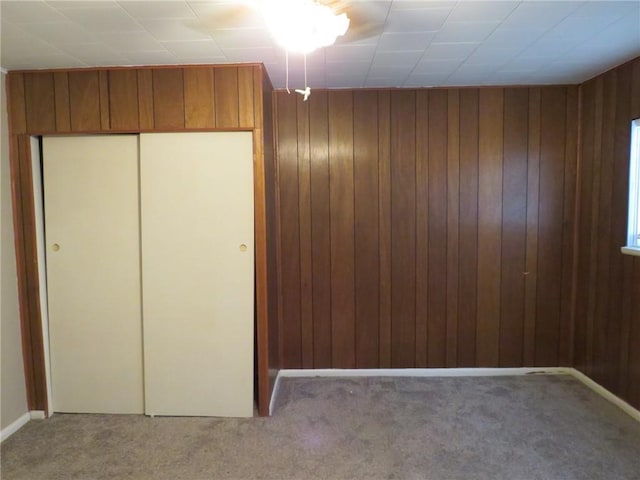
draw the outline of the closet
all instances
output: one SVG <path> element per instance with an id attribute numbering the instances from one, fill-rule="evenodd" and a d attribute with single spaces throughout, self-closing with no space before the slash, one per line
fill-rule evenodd
<path id="1" fill-rule="evenodd" d="M 43 138 L 43 159 L 47 280 L 53 402 L 54 412 L 143 413 L 151 415 L 246 416 L 253 415 L 254 280 L 253 153 L 251 132 L 193 132 L 128 135 L 86 135 Z"/>

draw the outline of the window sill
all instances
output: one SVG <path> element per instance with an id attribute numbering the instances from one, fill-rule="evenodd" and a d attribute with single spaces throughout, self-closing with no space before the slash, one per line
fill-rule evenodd
<path id="1" fill-rule="evenodd" d="M 626 247 L 621 247 L 621 252 L 624 254 L 635 256 L 640 256 L 640 247 L 634 247 L 624 246 Z"/>

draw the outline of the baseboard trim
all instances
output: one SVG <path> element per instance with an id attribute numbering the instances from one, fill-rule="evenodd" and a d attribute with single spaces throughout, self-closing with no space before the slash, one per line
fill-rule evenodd
<path id="1" fill-rule="evenodd" d="M 276 383 L 279 377 L 372 377 L 376 376 L 391 377 L 457 377 L 480 376 L 510 376 L 539 374 L 548 375 L 569 375 L 571 369 L 563 367 L 551 367 L 547 368 L 433 368 L 381 369 L 298 369 L 280 370 Z"/>
<path id="2" fill-rule="evenodd" d="M 46 417 L 45 412 L 42 410 L 33 410 L 29 412 L 30 414 L 30 419 L 35 420 L 44 420 Z"/>
<path id="3" fill-rule="evenodd" d="M 586 375 L 575 368 L 571 368 L 570 375 L 571 375 L 590 389 L 615 405 L 637 421 L 640 422 L 640 411 L 631 405 L 590 378 Z"/>
<path id="4" fill-rule="evenodd" d="M 276 376 L 274 383 L 274 385 L 269 405 L 269 416 L 273 415 L 273 411 L 275 403 L 279 389 L 281 374 L 282 370 L 279 370 Z"/>
<path id="5" fill-rule="evenodd" d="M 3 442 L 27 423 L 31 420 L 30 412 L 26 412 L 26 413 L 19 417 L 19 418 L 3 429 L 1 430 L 0 437 L 0 442 Z"/>
<path id="6" fill-rule="evenodd" d="M 374 377 L 378 376 L 395 377 L 445 377 L 500 376 L 539 375 L 567 375 L 571 376 L 593 391 L 612 403 L 640 423 L 640 411 L 625 401 L 591 379 L 577 369 L 570 367 L 526 368 L 443 368 L 425 369 L 421 368 L 393 369 L 283 369 L 278 372 L 275 382 L 270 404 L 270 416 L 272 413 L 279 387 L 280 378 L 289 377 L 305 378 L 322 377 Z"/>

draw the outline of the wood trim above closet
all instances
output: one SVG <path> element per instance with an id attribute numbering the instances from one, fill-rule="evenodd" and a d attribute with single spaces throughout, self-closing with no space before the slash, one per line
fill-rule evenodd
<path id="1" fill-rule="evenodd" d="M 256 64 L 187 66 L 125 67 L 9 72 L 7 84 L 15 233 L 21 319 L 29 410 L 47 410 L 44 350 L 39 303 L 39 289 L 29 141 L 31 135 L 82 133 L 127 133 L 205 130 L 248 130 L 253 132 L 254 147 L 256 271 L 256 309 L 258 400 L 260 415 L 268 415 L 270 398 L 269 369 L 277 369 L 279 365 L 269 364 L 269 338 L 277 342 L 278 335 L 269 331 L 275 327 L 277 290 L 274 271 L 266 266 L 275 267 L 275 237 L 267 235 L 267 226 L 275 223 L 275 194 L 275 189 L 268 186 L 265 178 L 275 179 L 271 135 L 272 121 L 263 117 L 271 112 L 271 85 L 262 66 Z M 275 318 L 272 326 L 268 320 L 271 314 Z"/>

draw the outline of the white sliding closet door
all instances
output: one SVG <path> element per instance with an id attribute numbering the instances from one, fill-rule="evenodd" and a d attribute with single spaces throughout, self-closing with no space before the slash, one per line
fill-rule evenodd
<path id="1" fill-rule="evenodd" d="M 121 135 L 98 136 L 44 137 L 43 142 L 46 253 L 53 405 L 56 412 L 97 413 L 143 413 L 143 392 L 139 236 L 138 158 L 138 137 Z"/>
<path id="2" fill-rule="evenodd" d="M 140 139 L 140 166 L 143 303 L 145 386 L 145 411 L 151 415 L 228 416 L 253 416 L 253 388 L 254 250 L 252 136 L 250 132 L 191 133 L 141 134 Z"/>

